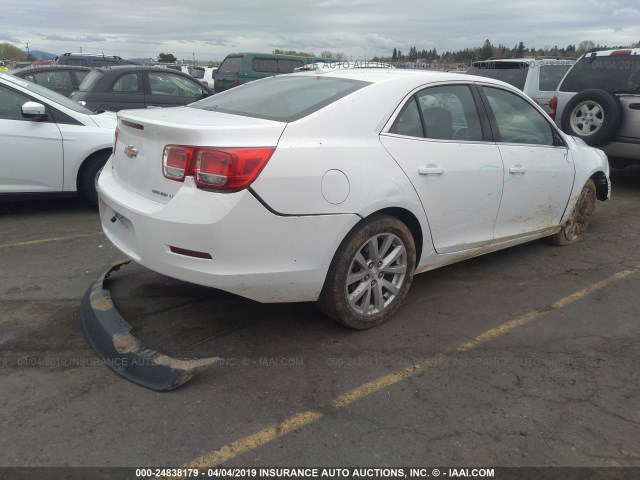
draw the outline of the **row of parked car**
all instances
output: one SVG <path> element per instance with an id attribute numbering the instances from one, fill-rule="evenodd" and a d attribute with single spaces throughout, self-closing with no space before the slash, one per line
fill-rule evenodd
<path id="1" fill-rule="evenodd" d="M 17 145 L 8 147 L 10 151 L 25 152 L 21 143 L 29 142 L 28 149 L 38 158 L 38 145 L 55 139 L 58 147 L 52 151 L 60 158 L 48 162 L 45 168 L 37 168 L 44 160 L 36 158 L 24 164 L 24 178 L 11 167 L 12 172 L 1 172 L 0 193 L 19 192 L 80 192 L 96 203 L 95 177 L 109 155 L 109 144 L 115 128 L 114 114 L 99 115 L 103 111 L 115 112 L 124 109 L 178 106 L 192 103 L 228 89 L 257 79 L 294 71 L 313 70 L 327 71 L 354 67 L 393 68 L 384 64 L 345 64 L 325 59 L 323 64 L 312 58 L 268 54 L 244 53 L 228 55 L 213 78 L 215 86 L 205 85 L 198 77 L 203 71 L 181 71 L 189 67 L 145 66 L 135 65 L 121 58 L 86 54 L 62 54 L 51 66 L 20 69 L 12 72 L 12 76 L 3 75 L 0 87 L 0 122 L 4 124 L 1 135 Z M 550 58 L 524 59 L 497 59 L 474 63 L 466 73 L 502 80 L 525 92 L 549 114 L 563 131 L 605 151 L 612 166 L 621 167 L 640 161 L 640 49 L 619 49 L 589 53 L 578 60 Z M 85 132 L 86 145 L 63 141 L 67 132 Z M 51 93 L 56 92 L 71 98 L 63 99 Z M 43 178 L 35 178 L 32 172 L 39 172 Z M 90 128 L 78 129 L 79 124 Z"/>

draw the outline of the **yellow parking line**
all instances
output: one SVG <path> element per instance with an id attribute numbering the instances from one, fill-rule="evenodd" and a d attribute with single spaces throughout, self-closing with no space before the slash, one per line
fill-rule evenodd
<path id="1" fill-rule="evenodd" d="M 103 231 L 90 233 L 80 234 L 65 236 L 48 238 L 8 244 L 0 244 L 0 249 L 34 245 L 59 241 L 71 240 L 88 237 L 103 235 Z"/>
<path id="2" fill-rule="evenodd" d="M 325 416 L 319 411 L 309 410 L 295 414 L 283 421 L 269 426 L 261 430 L 201 456 L 185 464 L 182 468 L 200 468 L 219 465 L 312 423 Z M 622 271 L 562 298 L 545 308 L 527 313 L 501 325 L 483 332 L 472 340 L 461 345 L 456 348 L 456 352 L 467 352 L 514 329 L 525 325 L 551 312 L 565 307 L 591 294 L 640 271 L 640 266 L 629 270 Z M 417 373 L 435 365 L 446 358 L 450 349 L 445 352 L 403 369 L 390 373 L 359 386 L 333 399 L 329 406 L 330 411 L 336 412 L 361 399 L 413 376 Z"/>

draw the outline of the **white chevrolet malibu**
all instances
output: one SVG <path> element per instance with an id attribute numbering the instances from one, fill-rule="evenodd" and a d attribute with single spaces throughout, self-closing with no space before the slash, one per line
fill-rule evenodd
<path id="1" fill-rule="evenodd" d="M 500 81 L 451 73 L 428 73 L 381 69 L 353 70 L 283 75 L 249 83 L 182 108 L 119 111 L 114 152 L 99 178 L 99 203 L 103 230 L 116 247 L 141 265 L 174 278 L 224 290 L 262 302 L 317 301 L 321 310 L 346 326 L 362 329 L 378 325 L 394 314 L 411 286 L 413 275 L 468 258 L 543 237 L 563 246 L 577 241 L 585 231 L 597 200 L 607 200 L 610 190 L 606 155 L 561 132 L 536 104 L 514 88 Z"/>

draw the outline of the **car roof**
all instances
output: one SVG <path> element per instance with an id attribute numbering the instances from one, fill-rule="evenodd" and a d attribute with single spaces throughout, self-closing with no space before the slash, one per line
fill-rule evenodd
<path id="1" fill-rule="evenodd" d="M 51 71 L 72 70 L 76 70 L 87 71 L 91 70 L 91 67 L 75 65 L 43 65 L 39 66 L 35 66 L 23 67 L 12 71 L 11 74 L 26 73 L 41 71 Z"/>
<path id="2" fill-rule="evenodd" d="M 590 57 L 594 56 L 598 57 L 603 56 L 615 56 L 640 55 L 640 48 L 616 48 L 618 49 L 598 50 L 600 51 L 589 52 L 583 55 L 581 58 L 586 57 Z"/>
<path id="3" fill-rule="evenodd" d="M 401 81 L 414 82 L 418 85 L 429 83 L 450 81 L 455 82 L 465 81 L 470 82 L 475 82 L 490 83 L 502 86 L 508 86 L 511 90 L 513 87 L 502 81 L 489 78 L 452 72 L 408 70 L 396 69 L 374 68 L 354 68 L 352 69 L 339 69 L 328 71 L 319 71 L 295 72 L 287 75 L 303 76 L 316 75 L 320 77 L 333 77 L 364 81 L 374 83 L 397 80 Z"/>

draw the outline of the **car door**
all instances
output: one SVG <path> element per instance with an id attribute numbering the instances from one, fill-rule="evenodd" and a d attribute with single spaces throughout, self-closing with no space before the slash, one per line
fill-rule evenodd
<path id="1" fill-rule="evenodd" d="M 180 106 L 192 103 L 208 96 L 208 92 L 202 88 L 202 85 L 196 80 L 186 76 L 175 73 L 168 69 L 165 71 L 155 71 L 145 72 L 147 86 L 145 96 L 145 103 L 146 107 L 163 107 Z"/>
<path id="2" fill-rule="evenodd" d="M 430 86 L 412 95 L 403 106 L 389 130 L 380 135 L 381 142 L 410 179 L 420 198 L 428 220 L 435 249 L 439 253 L 449 253 L 486 245 L 492 241 L 494 227 L 500 203 L 503 175 L 503 166 L 497 146 L 491 141 L 487 122 L 478 109 L 480 99 L 474 96 L 471 86 L 467 84 Z"/>
<path id="3" fill-rule="evenodd" d="M 484 85 L 480 86 L 488 111 L 493 131 L 504 165 L 504 183 L 500 208 L 495 227 L 495 240 L 505 239 L 547 229 L 558 225 L 567 205 L 572 188 L 575 174 L 573 159 L 563 141 L 549 120 L 525 98 L 519 94 L 499 87 Z"/>
<path id="4" fill-rule="evenodd" d="M 63 184 L 63 145 L 61 132 L 49 114 L 45 120 L 35 120 L 25 119 L 22 115 L 21 108 L 24 103 L 33 100 L 28 96 L 7 86 L 0 84 L 0 193 L 43 192 L 61 191 Z"/>

